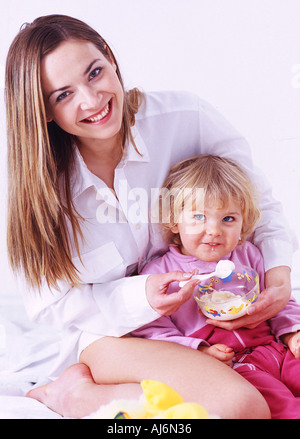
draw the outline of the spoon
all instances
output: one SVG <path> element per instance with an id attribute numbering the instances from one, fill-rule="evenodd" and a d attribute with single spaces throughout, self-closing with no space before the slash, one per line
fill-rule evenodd
<path id="1" fill-rule="evenodd" d="M 235 268 L 235 264 L 231 261 L 227 260 L 220 260 L 217 264 L 214 272 L 200 275 L 195 275 L 191 277 L 188 281 L 182 281 L 179 283 L 179 287 L 182 287 L 187 283 L 194 279 L 196 279 L 203 280 L 215 275 L 216 276 L 222 279 L 228 278 Z"/>

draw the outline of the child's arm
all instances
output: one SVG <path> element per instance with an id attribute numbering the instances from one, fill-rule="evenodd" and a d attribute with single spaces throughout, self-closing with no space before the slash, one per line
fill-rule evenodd
<path id="1" fill-rule="evenodd" d="M 300 306 L 292 296 L 284 309 L 271 319 L 269 321 L 272 331 L 276 338 L 281 341 L 285 340 L 285 336 L 294 334 L 300 331 Z M 287 343 L 284 341 L 285 345 Z"/>
<path id="2" fill-rule="evenodd" d="M 292 353 L 295 357 L 296 359 L 300 359 L 300 332 L 296 332 L 292 333 L 284 334 L 281 338 L 282 342 L 287 345 Z"/>
<path id="3" fill-rule="evenodd" d="M 225 364 L 229 366 L 231 366 L 232 363 L 232 359 L 235 353 L 234 352 L 231 348 L 223 344 L 216 344 L 209 346 L 205 346 L 199 345 L 198 350 L 207 354 L 221 361 Z"/>
<path id="4" fill-rule="evenodd" d="M 130 333 L 132 336 L 151 339 L 156 340 L 167 341 L 177 343 L 182 345 L 193 349 L 197 349 L 200 343 L 205 341 L 203 339 L 195 337 L 185 336 L 176 326 L 173 322 L 170 316 L 165 315 L 150 323 Z"/>

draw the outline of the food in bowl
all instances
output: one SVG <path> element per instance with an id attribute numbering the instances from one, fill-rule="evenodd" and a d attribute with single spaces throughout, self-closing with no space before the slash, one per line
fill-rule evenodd
<path id="1" fill-rule="evenodd" d="M 255 270 L 246 266 L 239 266 L 227 279 L 221 279 L 215 276 L 206 281 L 201 282 L 198 286 L 198 290 L 194 297 L 201 311 L 206 317 L 218 320 L 232 320 L 240 317 L 246 314 L 248 308 L 252 303 L 256 301 L 260 292 L 259 281 L 259 277 Z"/>

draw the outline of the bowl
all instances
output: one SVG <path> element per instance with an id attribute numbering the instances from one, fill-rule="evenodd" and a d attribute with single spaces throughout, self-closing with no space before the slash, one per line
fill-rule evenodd
<path id="1" fill-rule="evenodd" d="M 200 282 L 194 295 L 194 297 L 202 313 L 207 317 L 211 319 L 226 321 L 235 319 L 245 315 L 249 306 L 256 301 L 260 292 L 259 281 L 259 277 L 256 271 L 249 267 L 245 266 L 238 266 L 227 278 L 223 279 L 214 276 Z"/>

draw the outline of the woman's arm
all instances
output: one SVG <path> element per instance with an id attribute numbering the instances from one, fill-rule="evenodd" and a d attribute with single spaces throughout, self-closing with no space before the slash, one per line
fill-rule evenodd
<path id="1" fill-rule="evenodd" d="M 162 315 L 172 313 L 191 297 L 197 280 L 191 281 L 178 291 L 172 294 L 166 294 L 169 284 L 174 281 L 187 280 L 192 274 L 186 274 L 178 271 L 172 273 L 149 275 L 143 275 L 124 278 L 101 284 L 84 284 L 79 288 L 71 287 L 65 282 L 59 282 L 57 290 L 51 289 L 45 284 L 41 292 L 23 291 L 25 307 L 32 321 L 50 325 L 59 330 L 64 331 L 72 327 L 84 333 L 85 342 L 93 341 L 102 336 L 121 336 L 156 319 Z"/>
<path id="2" fill-rule="evenodd" d="M 258 313 L 267 313 L 264 315 L 268 316 L 265 320 L 271 318 L 285 307 L 289 300 L 291 295 L 291 289 L 290 268 L 286 266 L 279 266 L 269 269 L 265 274 L 265 283 L 266 287 L 260 296 L 260 300 L 257 301 L 250 307 L 248 312 L 249 316 L 254 316 Z"/>

